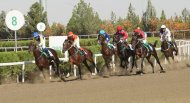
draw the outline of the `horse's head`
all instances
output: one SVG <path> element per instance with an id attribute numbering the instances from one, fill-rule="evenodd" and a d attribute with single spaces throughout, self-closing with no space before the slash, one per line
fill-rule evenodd
<path id="1" fill-rule="evenodd" d="M 37 44 L 35 42 L 31 41 L 29 44 L 28 51 L 29 53 L 34 51 L 37 47 Z"/>
<path id="2" fill-rule="evenodd" d="M 98 35 L 98 41 L 101 45 L 105 43 L 106 39 L 104 35 Z"/>
<path id="3" fill-rule="evenodd" d="M 66 39 L 63 44 L 63 47 L 62 51 L 63 53 L 68 50 L 72 47 L 73 47 L 73 42 L 70 40 Z"/>
<path id="4" fill-rule="evenodd" d="M 114 34 L 113 39 L 113 43 L 116 44 L 120 42 L 120 40 L 121 36 L 116 34 Z"/>
<path id="5" fill-rule="evenodd" d="M 131 44 L 134 49 L 138 44 L 140 44 L 140 41 L 138 39 L 138 35 L 137 34 L 133 34 L 132 37 Z"/>

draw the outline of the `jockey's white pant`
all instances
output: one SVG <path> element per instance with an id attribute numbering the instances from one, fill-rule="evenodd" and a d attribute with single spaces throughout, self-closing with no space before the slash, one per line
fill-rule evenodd
<path id="1" fill-rule="evenodd" d="M 78 37 L 74 43 L 74 47 L 75 46 L 78 48 L 80 48 L 79 38 Z"/>

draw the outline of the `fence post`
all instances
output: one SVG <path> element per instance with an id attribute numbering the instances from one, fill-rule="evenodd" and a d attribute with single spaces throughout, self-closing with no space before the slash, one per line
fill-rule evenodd
<path id="1" fill-rule="evenodd" d="M 75 78 L 77 76 L 76 73 L 76 65 L 74 65 L 74 70 L 73 70 Z"/>
<path id="2" fill-rule="evenodd" d="M 25 81 L 25 63 L 23 63 L 22 68 L 22 83 L 26 82 Z"/>
<path id="3" fill-rule="evenodd" d="M 115 73 L 115 55 L 113 55 L 112 58 L 112 64 L 113 70 Z"/>
<path id="4" fill-rule="evenodd" d="M 94 58 L 95 66 L 95 72 L 94 70 L 95 74 L 97 74 L 96 63 L 97 65 L 97 61 L 96 58 L 97 60 L 96 56 L 95 54 Z"/>
<path id="5" fill-rule="evenodd" d="M 50 77 L 49 77 L 51 81 L 52 77 L 52 65 L 50 65 L 49 68 L 49 73 Z"/>

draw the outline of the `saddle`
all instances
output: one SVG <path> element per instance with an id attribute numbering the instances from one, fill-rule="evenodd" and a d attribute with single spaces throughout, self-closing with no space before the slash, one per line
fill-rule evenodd
<path id="1" fill-rule="evenodd" d="M 48 52 L 52 52 L 46 48 L 41 48 L 39 49 L 42 54 L 43 55 L 48 59 L 52 61 L 54 60 L 54 56 L 50 56 L 50 53 Z"/>

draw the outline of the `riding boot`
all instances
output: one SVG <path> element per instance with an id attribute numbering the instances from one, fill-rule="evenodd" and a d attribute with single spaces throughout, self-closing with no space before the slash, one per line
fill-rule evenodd
<path id="1" fill-rule="evenodd" d="M 47 58 L 51 60 L 51 61 L 55 60 L 55 59 L 52 53 L 48 50 L 48 57 L 50 58 Z"/>
<path id="2" fill-rule="evenodd" d="M 129 44 L 129 46 L 130 50 L 134 50 L 131 44 Z"/>

